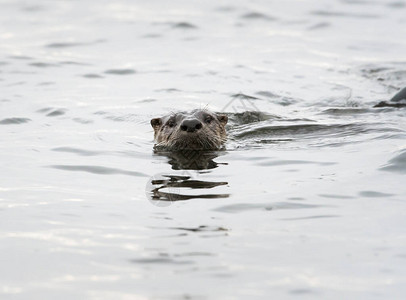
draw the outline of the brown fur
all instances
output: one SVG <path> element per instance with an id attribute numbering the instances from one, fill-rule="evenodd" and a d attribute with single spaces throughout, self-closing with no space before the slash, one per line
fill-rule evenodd
<path id="1" fill-rule="evenodd" d="M 225 126 L 228 120 L 227 116 L 223 115 L 219 115 L 210 111 L 205 110 L 194 110 L 190 112 L 183 112 L 167 115 L 161 118 L 155 118 L 151 120 L 151 124 L 154 130 L 154 136 L 156 144 L 154 149 L 175 150 L 182 150 L 186 149 L 195 150 L 218 150 L 222 148 L 226 138 L 226 133 Z"/>

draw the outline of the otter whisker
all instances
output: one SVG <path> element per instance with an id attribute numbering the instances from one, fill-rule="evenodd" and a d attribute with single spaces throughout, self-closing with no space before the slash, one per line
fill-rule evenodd
<path id="1" fill-rule="evenodd" d="M 160 125 L 158 127 L 155 121 L 154 127 L 156 144 L 155 147 L 168 149 L 169 150 L 180 150 L 184 149 L 197 150 L 216 150 L 221 149 L 226 140 L 226 135 L 225 126 L 227 122 L 227 118 L 224 116 L 219 116 L 209 111 L 207 104 L 203 109 L 195 110 L 189 113 L 182 112 L 180 113 L 172 113 L 160 119 Z"/>

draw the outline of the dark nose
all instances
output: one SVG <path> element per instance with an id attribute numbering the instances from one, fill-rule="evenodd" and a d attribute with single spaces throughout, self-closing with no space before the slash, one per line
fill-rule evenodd
<path id="1" fill-rule="evenodd" d="M 190 132 L 194 132 L 202 128 L 202 124 L 199 120 L 195 119 L 185 119 L 181 124 L 180 129 L 183 131 Z"/>

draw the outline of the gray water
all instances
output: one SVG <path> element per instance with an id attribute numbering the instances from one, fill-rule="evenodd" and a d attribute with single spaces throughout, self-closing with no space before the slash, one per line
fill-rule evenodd
<path id="1" fill-rule="evenodd" d="M 129 1 L 30 1 L 2 0 L 0 4 L 0 299 L 395 299 L 403 299 L 406 294 L 406 146 L 406 110 L 390 108 L 373 109 L 372 105 L 389 98 L 406 85 L 406 1 L 319 1 L 315 0 L 293 1 Z M 184 158 L 154 152 L 150 119 L 170 112 L 206 107 L 229 115 L 229 138 L 225 151 L 202 154 L 197 167 L 186 164 Z"/>

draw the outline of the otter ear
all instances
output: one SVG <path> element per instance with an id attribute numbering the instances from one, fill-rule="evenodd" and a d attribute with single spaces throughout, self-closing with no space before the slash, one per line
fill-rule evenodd
<path id="1" fill-rule="evenodd" d="M 223 126 L 224 126 L 226 125 L 228 121 L 228 117 L 225 115 L 218 115 L 218 119 Z"/>
<path id="2" fill-rule="evenodd" d="M 162 125 L 162 119 L 160 118 L 154 118 L 150 121 L 152 128 L 153 126 L 154 130 L 158 128 Z"/>

